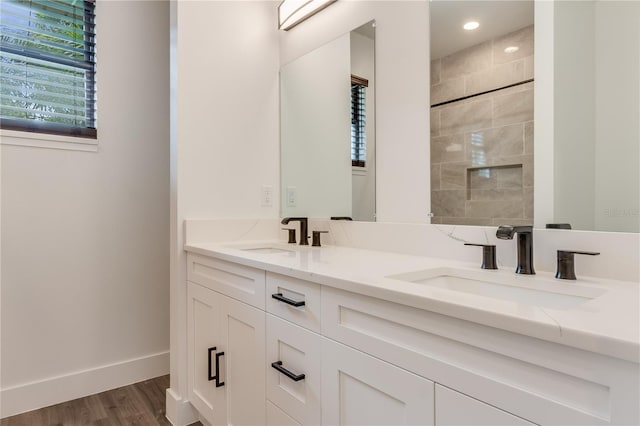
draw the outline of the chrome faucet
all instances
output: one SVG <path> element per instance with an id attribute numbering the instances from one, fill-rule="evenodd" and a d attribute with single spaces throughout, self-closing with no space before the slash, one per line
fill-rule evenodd
<path id="1" fill-rule="evenodd" d="M 495 236 L 500 239 L 512 239 L 516 233 L 518 234 L 517 247 L 517 267 L 515 272 L 519 274 L 527 274 L 531 275 L 535 274 L 533 262 L 533 226 L 499 226 Z"/>
<path id="2" fill-rule="evenodd" d="M 300 221 L 300 245 L 309 245 L 308 240 L 308 219 L 305 217 L 286 217 L 282 219 L 281 224 L 287 225 L 291 221 Z"/>

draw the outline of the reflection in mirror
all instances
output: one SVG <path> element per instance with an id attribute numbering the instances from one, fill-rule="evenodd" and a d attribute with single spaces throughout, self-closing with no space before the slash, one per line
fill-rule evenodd
<path id="1" fill-rule="evenodd" d="M 437 1 L 430 2 L 431 20 L 431 181 L 432 223 L 478 225 L 529 225 L 533 223 L 533 125 L 534 1 Z M 477 25 L 466 25 L 474 21 Z"/>
<path id="2" fill-rule="evenodd" d="M 553 149 L 545 150 L 554 156 L 543 160 L 545 164 L 553 164 L 553 188 L 536 196 L 536 217 L 546 220 L 552 217 L 554 222 L 570 222 L 574 229 L 627 232 L 640 232 L 640 24 L 640 1 L 553 1 L 551 10 L 554 25 L 553 52 L 554 91 L 553 96 Z M 541 139 L 540 144 L 548 142 Z"/>
<path id="3" fill-rule="evenodd" d="M 281 216 L 300 216 L 317 218 L 346 217 L 362 221 L 375 221 L 375 116 L 374 33 L 375 23 L 372 21 L 283 66 L 280 73 L 281 85 Z"/>

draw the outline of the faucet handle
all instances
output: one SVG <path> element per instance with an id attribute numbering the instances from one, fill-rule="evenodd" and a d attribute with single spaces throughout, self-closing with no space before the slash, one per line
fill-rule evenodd
<path id="1" fill-rule="evenodd" d="M 282 228 L 282 230 L 284 230 L 288 231 L 288 243 L 292 243 L 295 244 L 296 242 L 296 229 L 294 228 Z"/>
<path id="2" fill-rule="evenodd" d="M 483 247 L 483 262 L 481 266 L 482 269 L 498 269 L 496 259 L 496 246 L 488 244 L 464 243 L 465 246 L 474 246 Z"/>
<path id="3" fill-rule="evenodd" d="M 574 254 L 588 255 L 594 256 L 601 254 L 598 252 L 583 251 L 567 250 L 557 250 L 557 270 L 555 278 L 559 279 L 576 280 L 575 269 Z"/>
<path id="4" fill-rule="evenodd" d="M 312 231 L 312 246 L 319 247 L 321 246 L 321 234 L 323 233 L 327 233 L 330 231 Z"/>

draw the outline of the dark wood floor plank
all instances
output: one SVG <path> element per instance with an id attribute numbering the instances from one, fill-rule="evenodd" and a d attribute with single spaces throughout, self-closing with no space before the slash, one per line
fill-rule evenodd
<path id="1" fill-rule="evenodd" d="M 169 375 L 142 382 L 59 404 L 0 420 L 0 426 L 171 426 L 170 422 L 165 418 L 165 392 L 169 385 Z M 199 421 L 190 426 L 203 426 Z"/>

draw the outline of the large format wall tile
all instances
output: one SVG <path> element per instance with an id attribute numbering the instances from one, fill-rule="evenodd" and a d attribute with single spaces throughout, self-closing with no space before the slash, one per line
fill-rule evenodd
<path id="1" fill-rule="evenodd" d="M 523 189 L 522 188 L 518 189 L 472 189 L 468 191 L 468 201 L 482 201 L 505 200 L 510 200 L 520 202 L 522 202 L 523 198 Z"/>
<path id="2" fill-rule="evenodd" d="M 456 217 L 438 217 L 439 224 L 458 225 L 463 225 L 486 226 L 493 226 L 493 219 L 489 218 L 478 218 Z"/>
<path id="3" fill-rule="evenodd" d="M 524 150 L 525 154 L 533 154 L 534 150 L 534 121 L 524 123 Z"/>
<path id="4" fill-rule="evenodd" d="M 432 109 L 431 108 L 430 117 L 430 131 L 431 137 L 439 135 L 440 131 L 440 110 Z"/>
<path id="5" fill-rule="evenodd" d="M 517 189 L 521 190 L 523 186 L 523 171 L 522 167 L 505 167 L 497 168 L 497 185 L 498 189 Z"/>
<path id="6" fill-rule="evenodd" d="M 461 76 L 460 78 L 448 80 L 431 86 L 431 105 L 435 105 L 447 101 L 460 98 L 465 95 L 465 81 Z"/>
<path id="7" fill-rule="evenodd" d="M 465 161 L 465 155 L 464 136 L 461 132 L 456 134 L 434 137 L 432 137 L 430 146 L 431 152 L 431 163 L 454 162 Z"/>
<path id="8" fill-rule="evenodd" d="M 504 200 L 476 201 L 471 200 L 466 202 L 466 217 L 493 218 L 522 218 L 524 217 L 522 200 Z"/>
<path id="9" fill-rule="evenodd" d="M 441 165 L 439 164 L 433 164 L 431 167 L 431 189 L 434 190 L 439 190 L 441 189 L 440 180 L 440 175 Z"/>
<path id="10" fill-rule="evenodd" d="M 500 64 L 509 62 L 529 56 L 534 55 L 534 26 L 530 26 L 514 32 L 513 32 L 493 41 L 493 64 Z M 518 47 L 518 51 L 511 53 L 506 53 L 504 49 L 511 46 Z"/>
<path id="11" fill-rule="evenodd" d="M 440 168 L 440 189 L 465 189 L 466 187 L 468 163 L 463 162 L 461 163 L 441 163 Z"/>
<path id="12" fill-rule="evenodd" d="M 465 80 L 465 94 L 468 95 L 480 93 L 489 90 L 497 89 L 502 87 L 520 82 L 524 80 L 525 64 L 525 60 L 520 60 L 493 67 L 487 70 L 473 73 L 467 76 Z"/>
<path id="13" fill-rule="evenodd" d="M 512 93 L 505 95 L 497 96 L 494 100 L 494 104 L 493 117 L 495 126 L 502 126 L 515 123 L 520 123 L 533 120 L 534 104 L 534 98 L 533 89 L 520 92 Z"/>
<path id="14" fill-rule="evenodd" d="M 437 191 L 431 191 L 432 213 L 436 216 L 446 216 L 465 217 L 465 190 L 439 190 Z"/>
<path id="15" fill-rule="evenodd" d="M 533 219 L 533 187 L 523 187 L 524 210 L 524 217 L 532 221 Z"/>
<path id="16" fill-rule="evenodd" d="M 474 166 L 486 164 L 487 159 L 492 158 L 522 155 L 524 151 L 524 133 L 522 124 L 516 124 L 497 128 L 483 129 L 465 134 L 465 143 L 466 159 L 471 161 Z"/>
<path id="17" fill-rule="evenodd" d="M 433 223 L 462 225 L 531 224 L 533 213 L 533 82 L 524 83 L 533 78 L 534 67 L 533 46 L 533 27 L 529 27 L 433 61 L 431 79 L 431 103 L 452 102 L 431 109 L 431 167 Z M 503 51 L 507 46 L 519 46 L 518 51 L 509 54 Z"/>
<path id="18" fill-rule="evenodd" d="M 525 80 L 529 80 L 534 78 L 534 56 L 529 56 L 524 59 L 524 78 Z"/>
<path id="19" fill-rule="evenodd" d="M 492 64 L 492 42 L 489 41 L 484 43 L 474 46 L 445 57 L 441 61 L 441 65 L 440 76 L 442 81 L 463 76 L 472 72 L 476 72 L 490 68 Z"/>
<path id="20" fill-rule="evenodd" d="M 446 108 L 440 111 L 440 134 L 444 135 L 448 134 L 465 132 L 492 127 L 492 100 L 482 100 L 477 102 L 464 103 Z"/>
<path id="21" fill-rule="evenodd" d="M 432 60 L 430 64 L 430 73 L 431 79 L 430 84 L 433 85 L 440 83 L 441 79 L 440 77 L 441 71 L 441 60 L 439 59 L 435 59 L 437 60 Z"/>

